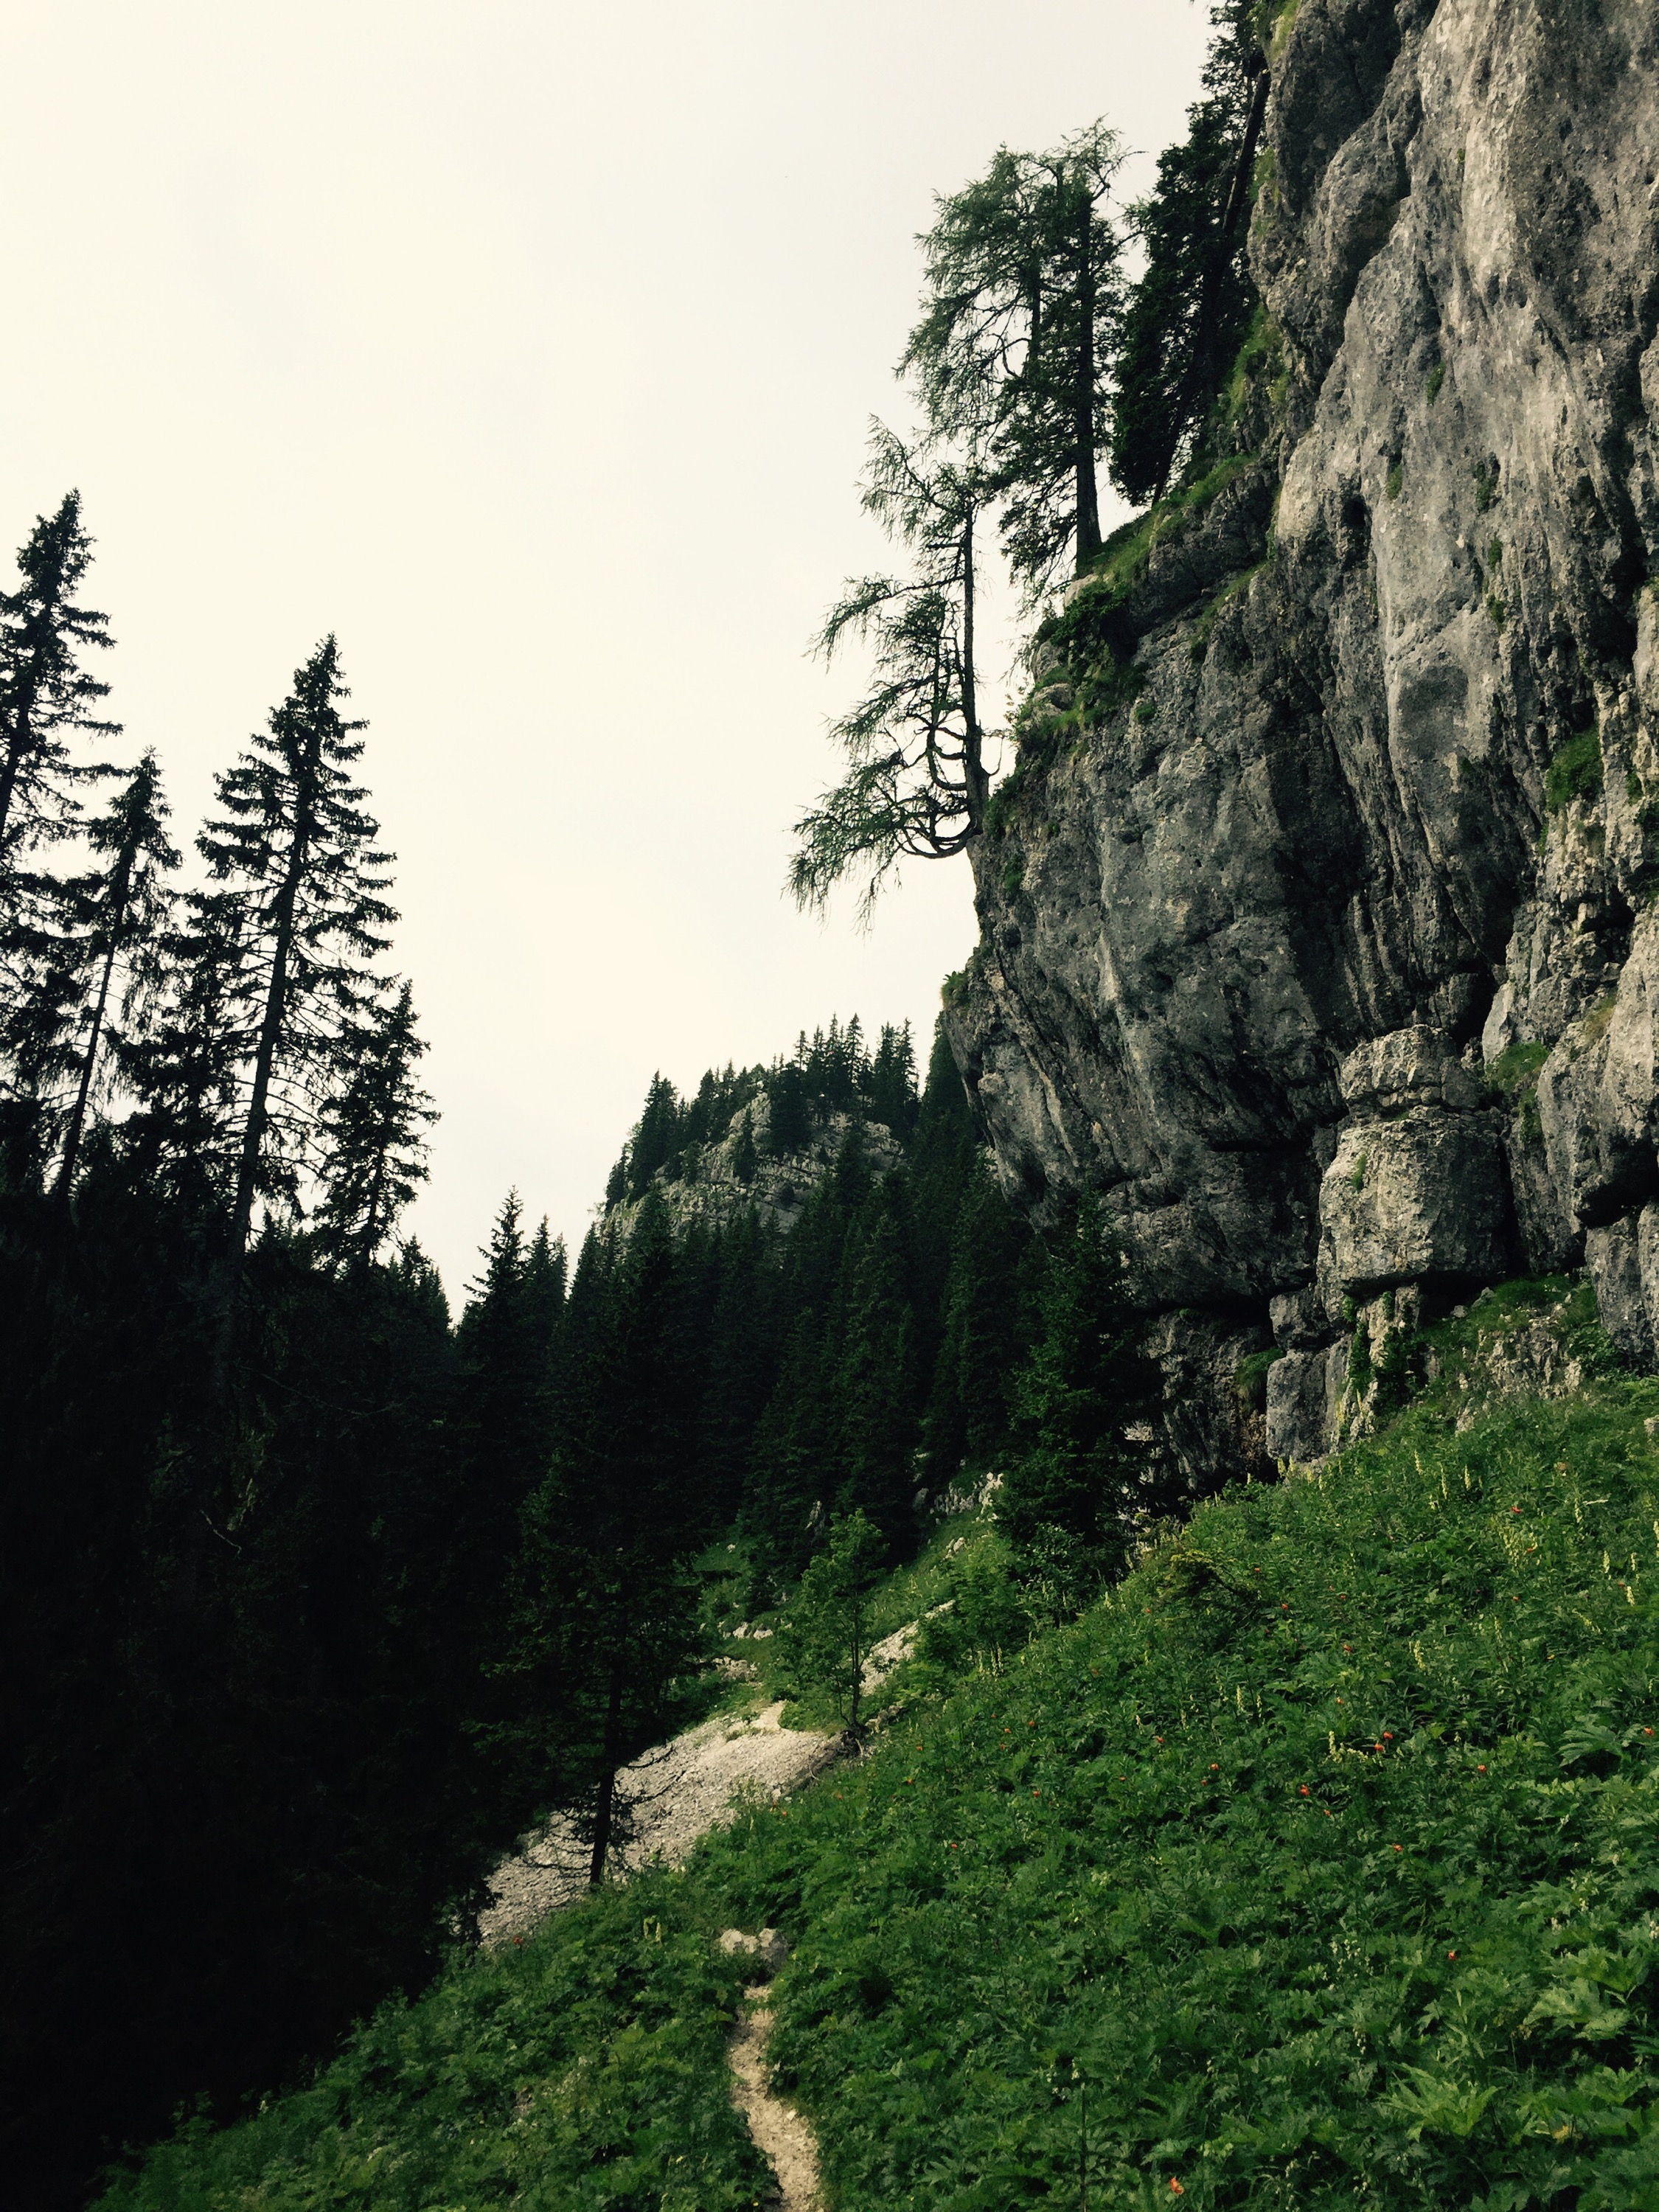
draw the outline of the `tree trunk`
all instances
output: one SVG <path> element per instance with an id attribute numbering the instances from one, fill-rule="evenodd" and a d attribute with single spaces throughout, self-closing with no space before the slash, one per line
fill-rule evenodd
<path id="1" fill-rule="evenodd" d="M 386 1148 L 383 1146 L 378 1156 L 368 1200 L 359 1261 L 365 1272 L 370 1265 L 380 1241 L 380 1218 L 385 1188 L 386 1154 Z"/>
<path id="2" fill-rule="evenodd" d="M 1094 200 L 1085 193 L 1082 210 L 1078 264 L 1079 336 L 1073 406 L 1076 487 L 1076 573 L 1084 573 L 1101 546 L 1095 455 L 1095 420 L 1097 283 L 1093 254 Z"/>
<path id="3" fill-rule="evenodd" d="M 56 1195 L 60 1202 L 67 1202 L 79 1149 L 106 1013 L 114 961 L 124 927 L 135 853 L 130 848 L 123 850 L 111 890 L 112 907 L 108 938 L 96 1001 L 59 1170 Z"/>
<path id="4" fill-rule="evenodd" d="M 8 741 L 3 767 L 0 767 L 0 854 L 3 854 L 9 813 L 23 763 L 31 750 L 32 714 L 35 687 L 31 681 L 21 688 L 15 723 Z"/>
<path id="5" fill-rule="evenodd" d="M 595 1815 L 594 1832 L 588 1880 L 590 1887 L 597 1887 L 602 1884 L 611 1838 L 617 1778 L 617 1735 L 621 1701 L 621 1670 L 613 1663 L 611 1670 L 604 1742 L 604 1765 Z"/>
<path id="6" fill-rule="evenodd" d="M 975 511 L 970 507 L 963 531 L 963 610 L 962 670 L 963 727 L 963 776 L 969 831 L 977 834 L 982 826 L 988 783 L 982 763 L 982 737 L 977 717 L 975 629 Z"/>
<path id="7" fill-rule="evenodd" d="M 230 1224 L 218 1288 L 219 1313 L 211 1383 L 214 1400 L 222 1407 L 228 1394 L 237 1303 L 268 1116 L 269 1095 L 287 1002 L 288 964 L 292 948 L 297 899 L 314 827 L 315 762 L 310 762 L 296 792 L 294 838 L 288 866 L 276 903 L 270 977 L 262 1019 Z M 320 750 L 320 734 L 315 734 L 313 747 Z"/>

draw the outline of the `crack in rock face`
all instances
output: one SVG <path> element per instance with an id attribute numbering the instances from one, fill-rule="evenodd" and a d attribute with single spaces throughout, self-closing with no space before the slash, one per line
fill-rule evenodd
<path id="1" fill-rule="evenodd" d="M 1192 1488 L 1330 1449 L 1340 1345 L 1368 1303 L 1409 1294 L 1429 1318 L 1506 1275 L 1589 1267 L 1614 1339 L 1638 1365 L 1659 1366 L 1659 16 L 1650 1 L 1302 0 L 1275 52 L 1249 257 L 1263 307 L 1260 376 L 1241 355 L 1204 500 L 1174 501 L 1148 527 L 1137 567 L 1125 549 L 1071 592 L 1128 677 L 1085 727 L 1044 705 L 1089 672 L 1033 655 L 1037 689 L 1016 719 L 1018 763 L 973 855 L 981 939 L 946 1006 L 949 1037 L 1009 1194 L 1045 1220 L 1085 1185 L 1103 1194 L 1164 1362 L 1171 1409 L 1164 1445 Z M 1282 1352 L 1254 1413 L 1235 1387 L 1240 1364 L 1273 1346 Z"/>
<path id="2" fill-rule="evenodd" d="M 728 2048 L 732 2075 L 732 2100 L 745 2120 L 757 2147 L 772 2166 L 778 2190 L 772 2202 L 784 2212 L 822 2212 L 823 2200 L 817 2138 L 808 2121 L 773 2092 L 766 2055 L 771 2025 L 769 1981 L 787 1959 L 787 1948 L 778 1932 L 766 1928 L 753 1936 L 734 1929 L 725 1931 L 720 1940 L 721 1949 L 753 1957 L 763 1977 L 744 1990 L 744 2010 L 734 2028 Z"/>

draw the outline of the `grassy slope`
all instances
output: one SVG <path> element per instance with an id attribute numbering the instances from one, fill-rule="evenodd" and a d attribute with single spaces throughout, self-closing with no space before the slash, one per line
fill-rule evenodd
<path id="1" fill-rule="evenodd" d="M 388 2009 L 313 2088 L 238 2129 L 166 2148 L 109 2200 L 126 2208 L 591 2206 L 708 2212 L 755 2201 L 761 2176 L 723 2105 L 721 2035 L 736 1984 L 711 1942 L 721 1924 L 781 1924 L 798 1948 L 780 1985 L 779 2078 L 817 2119 L 838 2208 L 1077 2205 L 1086 2141 L 1090 2205 L 1486 2205 L 1659 2206 L 1651 2006 L 1659 1911 L 1659 1451 L 1643 1425 L 1659 1408 L 1659 1382 L 1608 1376 L 1565 1402 L 1503 1404 L 1460 1435 L 1451 1419 L 1478 1329 L 1526 1316 L 1520 1291 L 1438 1333 L 1443 1379 L 1387 1432 L 1308 1479 L 1237 1491 L 1203 1510 L 1081 1623 L 1040 1639 L 1008 1672 L 917 1703 L 872 1755 L 783 1809 L 754 1807 L 682 1876 L 652 1877 L 562 1917 L 507 1960 L 465 1961 L 414 2008 Z"/>

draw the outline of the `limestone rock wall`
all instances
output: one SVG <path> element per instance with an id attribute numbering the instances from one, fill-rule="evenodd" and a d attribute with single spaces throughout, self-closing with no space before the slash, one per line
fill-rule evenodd
<path id="1" fill-rule="evenodd" d="M 1108 627 L 1133 676 L 1120 708 L 1096 725 L 1029 713 L 1014 786 L 975 856 L 981 941 L 947 1012 L 952 1042 L 1009 1188 L 1040 1212 L 1087 1178 L 1106 1189 L 1176 1382 L 1218 1365 L 1206 1346 L 1276 1340 L 1285 1353 L 1268 1371 L 1265 1451 L 1304 1457 L 1327 1447 L 1340 1419 L 1354 1315 L 1396 1294 L 1449 1304 L 1508 1271 L 1589 1265 L 1615 1337 L 1651 1362 L 1659 1332 L 1659 10 L 1646 0 L 1304 0 L 1280 17 L 1250 255 L 1271 320 L 1234 416 L 1241 459 L 1212 497 L 1162 524 L 1130 585 L 1112 584 Z M 1215 1475 L 1256 1449 L 1221 1405 L 1197 1425 Z"/>

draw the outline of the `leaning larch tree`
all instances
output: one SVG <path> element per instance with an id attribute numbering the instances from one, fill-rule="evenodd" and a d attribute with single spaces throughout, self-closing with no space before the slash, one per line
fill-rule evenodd
<path id="1" fill-rule="evenodd" d="M 800 905 L 822 908 L 838 880 L 861 874 L 860 915 L 865 920 L 890 871 L 905 857 L 950 858 L 981 833 L 989 793 L 975 658 L 977 525 L 995 514 L 1010 567 L 1033 601 L 1048 590 L 1068 562 L 1080 573 L 1100 550 L 1096 462 L 1105 440 L 1111 337 L 1118 307 L 1117 239 L 1103 206 L 1121 157 L 1115 135 L 1099 124 L 1043 155 L 1000 151 L 984 176 L 938 204 L 938 220 L 921 241 L 927 278 L 921 315 L 899 366 L 920 399 L 926 428 L 912 443 L 875 423 L 862 500 L 909 559 L 905 571 L 849 582 L 815 642 L 826 659 L 851 639 L 872 648 L 872 683 L 865 697 L 831 728 L 849 763 L 847 775 L 798 823 L 789 888 Z"/>

